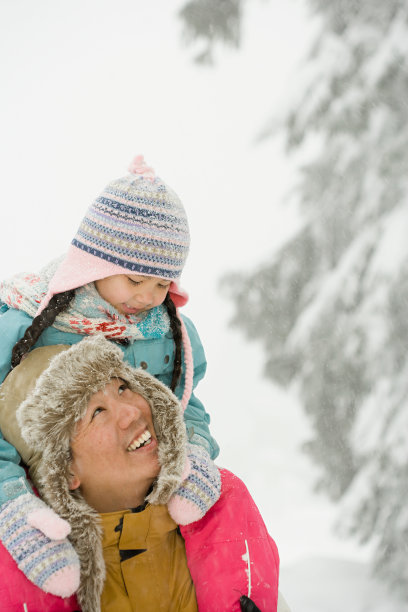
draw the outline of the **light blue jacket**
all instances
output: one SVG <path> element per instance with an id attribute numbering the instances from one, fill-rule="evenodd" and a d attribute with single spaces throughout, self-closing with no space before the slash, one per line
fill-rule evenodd
<path id="1" fill-rule="evenodd" d="M 170 387 L 174 362 L 174 344 L 171 332 L 168 332 L 164 337 L 155 339 L 138 340 L 126 346 L 119 344 L 124 353 L 125 358 L 130 365 L 143 368 L 165 384 Z M 11 355 L 14 345 L 23 336 L 33 319 L 22 311 L 3 305 L 0 309 L 0 384 L 10 371 Z M 212 438 L 209 429 L 210 418 L 201 402 L 192 394 L 184 414 L 188 434 L 191 441 L 204 445 L 213 459 L 219 454 L 218 443 Z M 16 450 L 0 434 L 0 505 L 6 501 L 23 492 L 15 488 L 15 479 L 26 474 L 19 464 L 20 458 Z M 197 332 L 191 320 L 182 316 L 191 342 L 194 365 L 193 389 L 204 376 L 207 366 L 203 347 Z M 59 344 L 73 345 L 83 338 L 81 334 L 63 332 L 51 326 L 42 333 L 34 348 Z M 174 392 L 181 399 L 184 387 L 184 374 Z"/>

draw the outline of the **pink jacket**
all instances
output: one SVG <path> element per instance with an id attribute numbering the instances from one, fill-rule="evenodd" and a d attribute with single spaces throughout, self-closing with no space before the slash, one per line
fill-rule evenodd
<path id="1" fill-rule="evenodd" d="M 186 526 L 179 526 L 185 541 L 188 564 L 195 587 L 199 612 L 240 612 L 239 599 L 241 595 L 249 596 L 262 612 L 277 612 L 279 561 L 277 547 L 267 531 L 261 516 L 244 483 L 229 471 L 221 469 L 222 490 L 220 499 L 201 520 Z M 26 578 L 7 551 L 0 543 L 0 566 L 1 570 L 0 591 L 1 612 L 25 612 L 24 603 L 28 612 L 69 612 L 80 611 L 75 596 L 63 599 L 43 592 Z"/>
<path id="2" fill-rule="evenodd" d="M 1 570 L 0 587 L 0 608 L 1 612 L 69 612 L 80 611 L 75 596 L 65 599 L 46 593 L 29 581 L 23 573 L 18 569 L 17 565 L 4 546 L 0 542 L 0 566 Z"/>
<path id="3" fill-rule="evenodd" d="M 199 612 L 240 612 L 239 599 L 241 595 L 249 596 L 262 612 L 277 612 L 279 565 L 279 558 L 276 545 L 268 533 L 258 509 L 243 482 L 229 471 L 221 469 L 222 490 L 220 498 L 201 520 L 186 526 L 179 526 L 185 542 L 188 564 L 195 587 Z"/>

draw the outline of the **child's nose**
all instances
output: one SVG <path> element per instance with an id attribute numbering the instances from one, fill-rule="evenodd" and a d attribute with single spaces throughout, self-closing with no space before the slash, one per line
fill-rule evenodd
<path id="1" fill-rule="evenodd" d="M 154 290 L 144 289 L 137 293 L 135 297 L 141 305 L 146 306 L 154 302 Z"/>
<path id="2" fill-rule="evenodd" d="M 117 412 L 118 416 L 118 424 L 121 429 L 126 429 L 132 423 L 140 418 L 141 414 L 140 409 L 133 405 L 123 402 L 119 407 Z"/>

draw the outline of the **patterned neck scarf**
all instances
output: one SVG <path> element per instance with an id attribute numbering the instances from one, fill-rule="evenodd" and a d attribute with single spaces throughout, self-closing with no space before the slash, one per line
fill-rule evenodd
<path id="1" fill-rule="evenodd" d="M 57 316 L 53 324 L 55 328 L 61 331 L 89 335 L 101 333 L 108 339 L 127 339 L 132 342 L 141 339 L 159 338 L 166 334 L 170 328 L 169 316 L 165 307 L 161 305 L 137 315 L 125 315 L 120 313 L 100 296 L 93 282 L 75 289 L 75 296 L 68 307 Z M 0 283 L 0 300 L 11 307 L 26 312 L 29 316 L 34 317 L 42 299 L 47 292 L 49 282 L 58 265 L 60 260 L 54 260 L 37 274 L 20 274 Z"/>

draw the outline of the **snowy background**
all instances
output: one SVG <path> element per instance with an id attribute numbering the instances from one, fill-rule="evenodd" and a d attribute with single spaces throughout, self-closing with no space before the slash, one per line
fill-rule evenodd
<path id="1" fill-rule="evenodd" d="M 143 153 L 148 163 L 181 195 L 189 217 L 193 245 L 182 280 L 191 297 L 185 311 L 197 326 L 207 353 L 208 373 L 197 392 L 212 417 L 212 432 L 222 447 L 219 462 L 243 478 L 259 506 L 281 555 L 281 588 L 293 612 L 402 612 L 407 607 L 370 576 L 368 561 L 371 551 L 333 533 L 338 509 L 323 496 L 312 492 L 317 470 L 300 448 L 310 433 L 310 425 L 295 397 L 262 378 L 263 356 L 260 347 L 228 327 L 233 304 L 220 296 L 219 278 L 231 271 L 246 273 L 280 247 L 296 231 L 299 221 L 296 207 L 287 196 L 293 186 L 294 168 L 279 137 L 254 143 L 270 115 L 284 113 L 303 80 L 299 67 L 317 27 L 300 0 L 249 3 L 240 52 L 225 49 L 214 67 L 197 67 L 192 61 L 192 50 L 182 44 L 182 27 L 176 13 L 183 3 L 174 1 L 104 0 L 0 0 L 1 94 L 0 98 L 2 191 L 0 235 L 0 278 L 22 270 L 34 270 L 66 249 L 88 204 L 110 179 L 124 174 L 133 154 Z"/>

